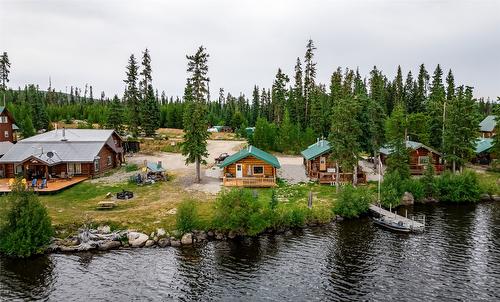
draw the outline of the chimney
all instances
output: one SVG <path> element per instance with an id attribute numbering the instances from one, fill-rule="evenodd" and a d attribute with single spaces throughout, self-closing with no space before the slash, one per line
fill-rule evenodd
<path id="1" fill-rule="evenodd" d="M 62 132 L 62 137 L 61 141 L 67 141 L 66 137 L 65 136 L 65 127 L 63 127 Z"/>
<path id="2" fill-rule="evenodd" d="M 317 143 L 316 143 L 319 147 L 319 137 L 317 137 Z"/>

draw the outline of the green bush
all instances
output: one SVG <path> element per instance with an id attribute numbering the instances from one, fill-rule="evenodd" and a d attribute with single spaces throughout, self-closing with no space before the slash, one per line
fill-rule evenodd
<path id="1" fill-rule="evenodd" d="M 435 198 L 437 195 L 437 188 L 435 174 L 434 168 L 430 161 L 429 161 L 426 167 L 426 169 L 420 181 L 423 187 L 424 194 L 423 198 Z"/>
<path id="2" fill-rule="evenodd" d="M 51 222 L 46 209 L 40 202 L 34 193 L 26 190 L 19 179 L 17 179 L 12 192 L 4 202 L 7 204 L 1 206 L 3 215 L 0 218 L 0 252 L 10 256 L 19 257 L 28 257 L 35 254 L 39 254 L 44 252 L 46 247 L 50 242 L 53 232 Z"/>
<path id="3" fill-rule="evenodd" d="M 386 207 L 392 206 L 393 207 L 400 205 L 402 195 L 404 194 L 405 186 L 405 180 L 401 178 L 401 177 L 398 171 L 393 171 L 385 174 L 384 176 L 384 180 L 381 185 L 381 203 Z"/>
<path id="4" fill-rule="evenodd" d="M 137 164 L 133 164 L 133 163 L 131 164 L 127 164 L 125 168 L 126 172 L 130 172 L 137 171 L 139 168 Z"/>
<path id="5" fill-rule="evenodd" d="M 370 203 L 373 201 L 373 197 L 372 193 L 365 188 L 355 188 L 351 185 L 347 185 L 341 191 L 337 200 L 334 204 L 333 209 L 334 213 L 346 218 L 354 218 L 368 211 Z"/>
<path id="6" fill-rule="evenodd" d="M 412 194 L 415 200 L 415 201 L 422 200 L 425 196 L 425 187 L 423 183 L 419 179 L 411 178 L 406 180 L 405 180 L 403 184 L 403 195 L 405 193 L 404 192 L 408 192 Z"/>
<path id="7" fill-rule="evenodd" d="M 215 203 L 215 211 L 213 223 L 214 227 L 220 230 L 227 231 L 246 232 L 250 235 L 254 235 L 263 231 L 268 227 L 269 223 L 265 218 L 267 211 L 264 209 L 269 207 L 264 207 L 258 198 L 254 197 L 251 191 L 247 189 L 231 189 L 233 190 L 221 192 L 218 196 Z"/>
<path id="8" fill-rule="evenodd" d="M 481 191 L 478 178 L 475 172 L 470 171 L 466 171 L 457 175 L 450 172 L 446 172 L 440 177 L 438 177 L 436 182 L 439 200 L 445 202 L 476 202 L 479 200 Z"/>
<path id="9" fill-rule="evenodd" d="M 491 196 L 496 195 L 500 193 L 500 187 L 495 180 L 491 179 L 483 179 L 481 180 L 480 181 L 480 187 L 481 193 L 486 194 L 488 194 L 491 198 Z"/>
<path id="10" fill-rule="evenodd" d="M 180 232 L 185 233 L 189 232 L 195 229 L 199 226 L 199 217 L 195 201 L 191 200 L 183 200 L 177 208 L 176 219 L 176 227 Z"/>

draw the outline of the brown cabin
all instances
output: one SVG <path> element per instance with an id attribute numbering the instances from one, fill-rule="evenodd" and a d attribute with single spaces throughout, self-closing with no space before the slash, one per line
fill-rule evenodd
<path id="1" fill-rule="evenodd" d="M 8 111 L 6 107 L 0 106 L 0 142 L 15 142 L 17 139 L 17 133 L 18 128 L 15 124 L 14 118 L 13 118 L 12 114 Z"/>
<path id="2" fill-rule="evenodd" d="M 429 161 L 430 160 L 434 167 L 435 173 L 439 174 L 444 171 L 444 165 L 441 164 L 441 154 L 435 150 L 421 143 L 412 141 L 406 141 L 406 147 L 411 151 L 409 152 L 410 160 L 409 166 L 411 175 L 420 175 L 424 172 Z M 381 148 L 380 151 L 381 161 L 385 164 L 388 156 L 392 153 L 392 150 L 387 148 Z"/>
<path id="3" fill-rule="evenodd" d="M 332 149 L 329 142 L 326 140 L 318 140 L 316 144 L 310 145 L 305 151 L 304 149 L 301 153 L 304 158 L 304 163 L 307 175 L 311 180 L 316 181 L 322 184 L 327 184 L 334 185 L 336 182 L 336 165 L 335 161 L 331 160 Z M 353 181 L 353 173 L 343 172 L 341 167 L 339 167 L 339 182 L 344 183 L 348 183 Z M 366 175 L 359 166 L 358 168 L 357 177 L 358 183 L 366 183 Z"/>
<path id="4" fill-rule="evenodd" d="M 112 130 L 74 129 L 58 129 L 22 140 L 13 145 L 0 159 L 0 176 L 10 178 L 19 175 L 28 180 L 35 179 L 46 179 L 69 178 L 76 176 L 89 178 L 99 176 L 114 168 L 119 167 L 124 160 L 122 144 L 122 140 L 118 134 Z"/>
<path id="5" fill-rule="evenodd" d="M 228 157 L 219 165 L 223 170 L 223 175 L 222 177 L 224 186 L 253 187 L 271 187 L 276 186 L 277 174 L 277 170 L 280 166 L 278 159 L 272 155 L 253 146 L 249 146 Z"/>

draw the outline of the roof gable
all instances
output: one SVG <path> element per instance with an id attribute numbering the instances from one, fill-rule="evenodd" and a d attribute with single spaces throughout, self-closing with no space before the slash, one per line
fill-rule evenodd
<path id="1" fill-rule="evenodd" d="M 332 148 L 328 140 L 321 140 L 316 143 L 311 145 L 306 149 L 301 152 L 301 155 L 307 160 L 311 160 L 317 158 L 317 157 L 330 151 Z"/>
<path id="2" fill-rule="evenodd" d="M 485 132 L 492 132 L 495 128 L 497 123 L 496 116 L 492 115 L 490 115 L 488 116 L 480 122 L 479 127 L 480 125 L 480 131 Z"/>
<path id="3" fill-rule="evenodd" d="M 249 156 L 253 156 L 257 158 L 266 162 L 276 168 L 280 168 L 280 164 L 277 158 L 271 154 L 268 153 L 254 146 L 251 145 L 245 148 L 234 154 L 226 158 L 219 166 L 222 168 L 227 166 Z"/>
<path id="4" fill-rule="evenodd" d="M 493 139 L 491 138 L 481 138 L 483 139 L 479 139 L 476 141 L 475 152 L 477 154 L 490 151 L 494 144 Z"/>
<path id="5" fill-rule="evenodd" d="M 429 151 L 438 155 L 441 155 L 441 153 L 432 148 L 425 145 L 419 142 L 418 142 L 407 140 L 406 143 L 406 147 L 409 149 L 416 150 L 420 148 L 423 148 Z M 382 154 L 389 155 L 393 152 L 392 148 L 388 147 L 381 147 L 378 151 Z"/>

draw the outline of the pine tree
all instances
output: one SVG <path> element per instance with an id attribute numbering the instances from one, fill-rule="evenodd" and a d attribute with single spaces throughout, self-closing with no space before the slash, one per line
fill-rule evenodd
<path id="1" fill-rule="evenodd" d="M 455 88 L 454 77 L 451 69 L 450 69 L 447 76 L 446 81 L 446 100 L 453 100 L 455 93 Z"/>
<path id="2" fill-rule="evenodd" d="M 208 91 L 206 85 L 208 79 L 208 66 L 207 62 L 209 56 L 204 47 L 200 46 L 195 54 L 186 56 L 188 60 L 188 66 L 187 70 L 189 76 L 185 91 L 185 96 L 184 127 L 184 141 L 182 144 L 182 153 L 186 158 L 186 164 L 195 163 L 196 167 L 196 182 L 201 182 L 201 174 L 200 165 L 206 163 L 205 159 L 208 155 L 207 148 L 207 141 L 209 134 L 207 131 L 207 125 L 206 100 Z"/>
<path id="3" fill-rule="evenodd" d="M 286 110 L 284 114 L 283 120 L 279 128 L 277 140 L 278 151 L 283 152 L 297 149 L 293 145 L 297 143 L 297 138 L 294 138 L 294 129 L 290 117 L 288 110 Z"/>
<path id="4" fill-rule="evenodd" d="M 457 89 L 456 95 L 447 107 L 447 111 L 445 123 L 445 127 L 443 141 L 443 147 L 446 161 L 452 162 L 453 173 L 457 167 L 462 168 L 464 164 L 470 160 L 474 153 L 476 143 L 479 119 L 479 115 L 476 109 L 475 102 L 472 95 L 472 88 L 460 86 Z"/>
<path id="5" fill-rule="evenodd" d="M 386 99 L 386 83 L 385 78 L 382 74 L 382 72 L 378 70 L 375 65 L 373 69 L 370 73 L 369 85 L 370 87 L 370 98 L 383 108 L 385 113 L 387 108 Z"/>
<path id="6" fill-rule="evenodd" d="M 0 78 L 1 84 L 0 82 L 0 87 L 3 93 L 3 106 L 7 105 L 6 104 L 6 96 L 7 84 L 9 81 L 9 76 L 11 64 L 10 63 L 7 52 L 3 52 L 3 53 L 0 57 Z"/>
<path id="7" fill-rule="evenodd" d="M 388 157 L 387 164 L 387 172 L 397 172 L 402 179 L 406 179 L 410 177 L 409 164 L 409 155 L 406 146 L 405 130 L 408 129 L 403 107 L 401 105 L 397 105 L 394 109 L 391 115 L 386 122 L 386 136 L 389 148 L 391 148 L 392 152 Z"/>
<path id="8" fill-rule="evenodd" d="M 425 64 L 421 64 L 419 70 L 418 76 L 417 78 L 416 93 L 414 105 L 412 106 L 411 113 L 422 112 L 425 110 L 427 99 L 427 88 L 429 79 L 429 75 L 425 68 Z"/>
<path id="9" fill-rule="evenodd" d="M 393 104 L 388 104 L 388 113 L 392 112 L 392 110 L 396 105 L 405 106 L 404 97 L 405 96 L 404 91 L 403 78 L 402 71 L 400 66 L 398 66 L 397 70 L 397 74 L 393 84 L 394 94 Z"/>
<path id="10" fill-rule="evenodd" d="M 251 125 L 255 125 L 255 123 L 257 119 L 260 115 L 261 106 L 260 105 L 260 100 L 259 87 L 256 85 L 255 85 L 253 90 L 252 97 L 252 112 Z"/>
<path id="11" fill-rule="evenodd" d="M 127 105 L 128 109 L 128 116 L 129 130 L 134 136 L 138 136 L 139 132 L 140 121 L 141 113 L 141 105 L 139 91 L 137 87 L 138 75 L 138 68 L 136 60 L 134 55 L 132 54 L 129 59 L 129 62 L 126 68 L 127 72 L 126 73 L 127 77 L 124 81 L 127 85 L 125 94 L 124 95 L 124 99 Z"/>
<path id="12" fill-rule="evenodd" d="M 122 132 L 123 124 L 123 107 L 117 95 L 115 95 L 110 105 L 108 112 L 106 123 L 106 128 L 108 129 L 112 129 L 120 133 Z"/>
<path id="13" fill-rule="evenodd" d="M 299 124 L 304 125 L 306 124 L 305 115 L 305 104 L 303 94 L 303 75 L 301 63 L 300 58 L 297 58 L 296 64 L 294 69 L 295 71 L 293 91 L 293 102 L 290 113 L 292 121 Z"/>
<path id="14" fill-rule="evenodd" d="M 439 64 L 438 64 L 434 72 L 432 80 L 427 108 L 427 113 L 430 119 L 430 132 L 432 135 L 430 141 L 431 146 L 440 150 L 443 146 L 443 112 L 445 104 L 446 92 L 442 80 L 443 73 L 441 68 Z"/>
<path id="15" fill-rule="evenodd" d="M 316 64 L 313 60 L 314 56 L 314 52 L 316 48 L 312 39 L 309 39 L 306 47 L 306 51 L 304 61 L 305 65 L 304 76 L 304 97 L 305 109 L 304 113 L 305 119 L 305 123 L 309 123 L 309 115 L 311 99 L 314 92 L 316 73 Z"/>
<path id="16" fill-rule="evenodd" d="M 284 113 L 286 106 L 287 101 L 286 98 L 287 93 L 286 86 L 289 81 L 288 76 L 284 74 L 280 68 L 279 68 L 274 81 L 272 88 L 272 99 L 273 115 L 273 119 L 276 124 L 280 124 L 283 118 Z"/>
<path id="17" fill-rule="evenodd" d="M 331 157 L 337 164 L 336 173 L 336 185 L 338 191 L 339 183 L 339 169 L 341 168 L 344 172 L 353 171 L 353 185 L 356 185 L 357 179 L 356 177 L 359 158 L 359 154 L 361 151 L 361 146 L 359 142 L 359 138 L 362 134 L 360 125 L 358 121 L 355 117 L 358 116 L 360 108 L 357 103 L 349 99 L 341 99 L 336 103 L 333 111 L 331 129 L 329 137 L 329 140 L 332 147 Z"/>
<path id="18" fill-rule="evenodd" d="M 410 70 L 407 75 L 404 87 L 404 97 L 403 97 L 405 109 L 408 114 L 416 112 L 415 104 L 416 92 L 416 83 L 414 82 L 412 74 Z"/>

